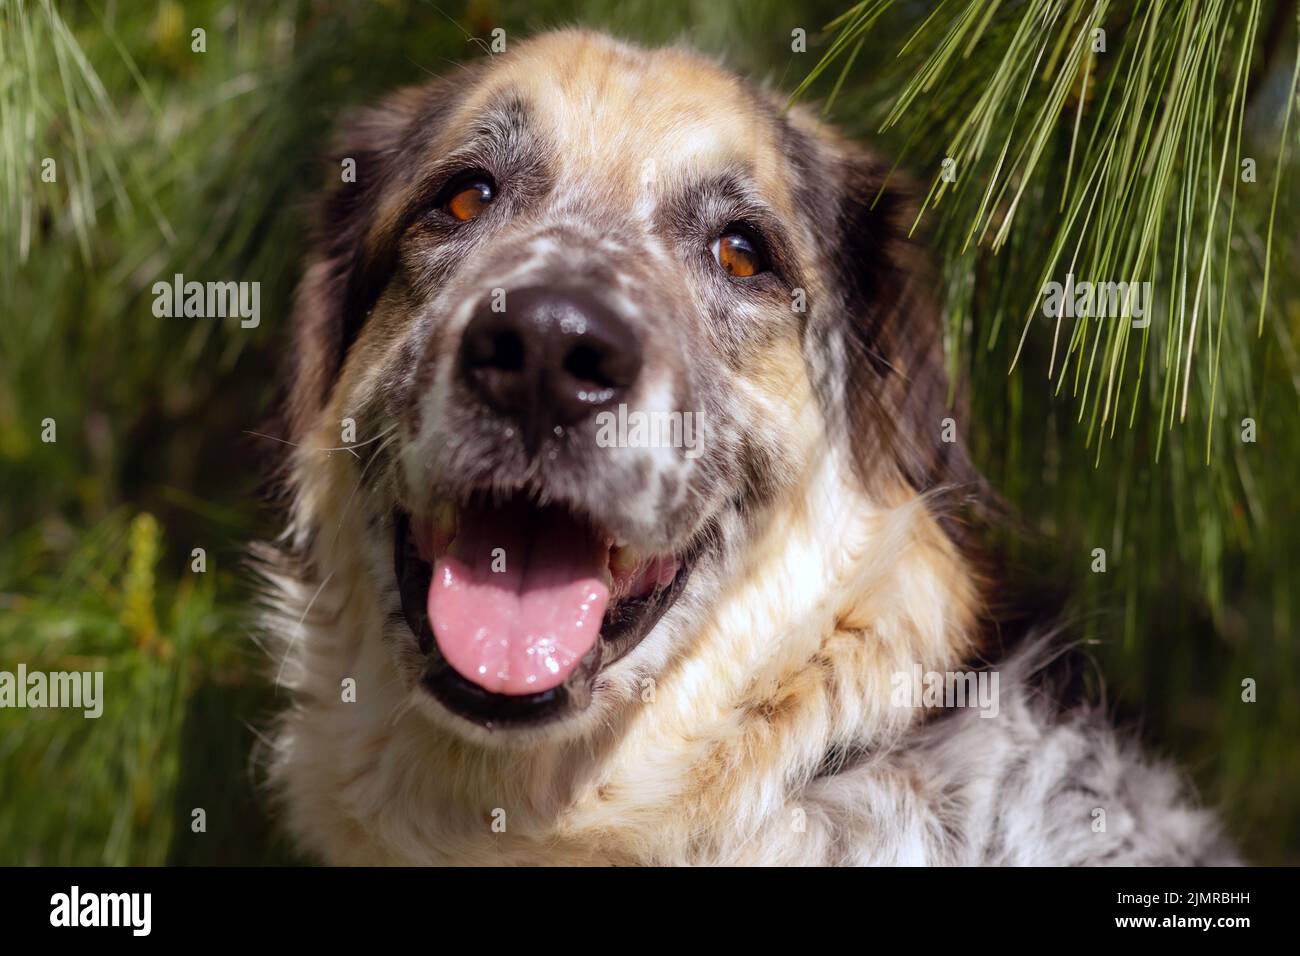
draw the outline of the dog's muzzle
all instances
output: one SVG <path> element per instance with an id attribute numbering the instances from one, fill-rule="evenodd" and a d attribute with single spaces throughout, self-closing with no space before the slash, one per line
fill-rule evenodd
<path id="1" fill-rule="evenodd" d="M 593 420 L 601 411 L 630 400 L 643 370 L 643 345 L 634 329 L 591 291 L 562 285 L 512 290 L 499 298 L 487 295 L 466 324 L 454 357 L 460 407 L 494 423 L 499 439 L 523 451 L 501 459 L 526 465 L 503 465 L 495 473 L 434 502 L 431 515 L 395 515 L 395 567 L 405 616 L 427 660 L 421 684 L 449 710 L 485 726 L 539 722 L 579 710 L 589 702 L 596 673 L 629 651 L 646 635 L 680 592 L 691 562 L 688 552 L 644 553 L 603 525 L 584 504 L 608 498 L 599 463 L 585 471 L 582 500 L 558 497 L 546 477 L 566 462 L 549 460 L 557 443 L 593 463 L 608 451 L 595 445 Z M 542 458 L 549 471 L 533 473 Z"/>

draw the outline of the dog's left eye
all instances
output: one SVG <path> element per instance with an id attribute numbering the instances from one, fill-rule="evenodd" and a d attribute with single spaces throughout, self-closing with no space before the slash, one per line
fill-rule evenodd
<path id="1" fill-rule="evenodd" d="M 743 231 L 730 229 L 712 242 L 711 249 L 716 262 L 730 275 L 743 278 L 753 276 L 768 269 L 767 262 L 758 243 Z"/>
<path id="2" fill-rule="evenodd" d="M 493 182 L 486 176 L 477 176 L 464 179 L 454 185 L 443 204 L 444 210 L 456 220 L 463 222 L 477 218 L 495 198 L 495 191 Z"/>

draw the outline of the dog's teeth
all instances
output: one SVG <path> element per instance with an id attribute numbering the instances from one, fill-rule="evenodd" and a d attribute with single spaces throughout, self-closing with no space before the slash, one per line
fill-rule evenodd
<path id="1" fill-rule="evenodd" d="M 435 531 L 440 534 L 444 534 L 453 538 L 458 527 L 458 510 L 452 501 L 443 499 L 439 501 L 435 506 L 433 515 Z"/>
<path id="2" fill-rule="evenodd" d="M 458 510 L 453 502 L 445 499 L 439 499 L 433 506 L 430 523 L 431 527 L 432 548 L 434 557 L 438 557 L 445 553 L 447 549 L 455 538 L 458 530 Z"/>
<path id="3" fill-rule="evenodd" d="M 632 548 L 624 546 L 616 546 L 610 553 L 609 567 L 614 572 L 629 572 L 633 570 L 641 563 L 641 559 Z"/>

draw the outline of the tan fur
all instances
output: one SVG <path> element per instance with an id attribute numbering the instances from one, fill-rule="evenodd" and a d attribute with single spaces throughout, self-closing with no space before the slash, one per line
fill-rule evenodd
<path id="1" fill-rule="evenodd" d="M 610 43 L 607 37 L 577 31 L 561 31 L 534 38 L 495 66 L 487 84 L 459 110 L 457 120 L 474 115 L 502 91 L 520 91 L 539 107 L 557 154 L 566 160 L 566 175 L 595 189 L 592 202 L 625 204 L 639 192 L 647 161 L 653 162 L 653 175 L 669 177 L 690 171 L 706 171 L 722 167 L 730 160 L 758 158 L 757 178 L 780 212 L 791 213 L 790 196 L 775 160 L 776 147 L 765 127 L 755 119 L 745 91 L 737 79 L 695 55 L 672 49 L 649 52 Z"/>

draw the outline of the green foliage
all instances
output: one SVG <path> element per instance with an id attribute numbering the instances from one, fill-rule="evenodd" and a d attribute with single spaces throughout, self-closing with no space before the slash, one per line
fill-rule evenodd
<path id="1" fill-rule="evenodd" d="M 1077 593 L 1077 631 L 1097 644 L 1117 709 L 1142 716 L 1146 739 L 1189 763 L 1255 859 L 1295 861 L 1300 839 L 1294 598 L 1298 517 L 1286 465 L 1300 454 L 1296 412 L 1300 390 L 1297 195 L 1300 120 L 1289 123 L 1297 33 L 1290 4 L 1230 0 L 866 2 L 620 3 L 585 0 L 263 4 L 0 0 L 0 656 L 0 669 L 104 669 L 106 705 L 99 721 L 60 711 L 0 711 L 0 863 L 252 862 L 285 860 L 254 787 L 249 757 L 275 700 L 260 676 L 270 666 L 249 638 L 242 542 L 277 530 L 257 496 L 269 415 L 307 223 L 303 202 L 337 170 L 320 161 L 346 108 L 483 54 L 480 43 L 499 25 L 512 37 L 575 22 L 652 44 L 682 40 L 823 105 L 835 121 L 874 140 L 922 188 L 917 237 L 934 250 L 946 313 L 949 362 L 973 394 L 966 432 L 981 467 L 1044 535 Z M 1077 280 L 1150 278 L 1157 292 L 1151 326 L 1042 318 L 1041 286 L 1072 268 Z M 174 275 L 260 281 L 262 325 L 155 317 L 151 286 Z M 1259 704 L 1240 704 L 1241 678 L 1259 680 Z M 1108 574 L 1089 573 L 1092 548 L 1108 549 Z M 191 833 L 191 808 L 207 809 L 209 833 Z M 191 548 L 206 548 L 208 572 L 189 571 Z M 1240 419 L 1257 421 L 1258 443 L 1240 441 Z M 808 31 L 808 54 L 791 52 L 792 29 Z M 1235 175 L 1244 156 L 1256 159 L 1256 183 Z M 1090 28 L 1107 30 L 1107 52 L 1093 52 Z M 206 52 L 191 51 L 193 29 L 206 30 Z M 43 420 L 56 421 L 57 442 L 41 441 Z M 55 160 L 56 181 L 42 181 L 43 158 Z M 956 182 L 939 175 L 946 157 L 955 158 Z"/>
<path id="2" fill-rule="evenodd" d="M 1275 859 L 1300 836 L 1295 790 L 1300 774 L 1295 742 L 1300 725 L 1293 592 L 1300 583 L 1296 500 L 1287 463 L 1299 455 L 1300 336 L 1300 144 L 1296 119 L 1297 37 L 1295 4 L 1224 0 L 1114 4 L 1101 0 L 1030 0 L 1026 3 L 944 0 L 922 15 L 916 5 L 864 0 L 828 25 L 831 40 L 810 76 L 837 77 L 826 107 L 885 146 L 920 185 L 916 235 L 936 252 L 944 297 L 949 361 L 972 392 L 969 436 L 982 469 L 1053 546 L 1053 559 L 1071 574 L 1077 632 L 1095 644 L 1118 709 L 1141 716 L 1147 736 L 1190 759 L 1209 798 L 1228 807 L 1257 859 Z M 1047 317 L 1043 313 L 1045 283 L 1075 281 L 1150 281 L 1154 295 L 1145 329 L 1112 317 Z M 1240 702 L 1246 677 L 1266 688 L 1255 705 Z M 1107 549 L 1107 574 L 1091 573 L 1094 548 Z M 1242 173 L 1247 158 L 1254 160 L 1254 182 Z M 1257 440 L 1242 440 L 1250 418 Z"/>
<path id="3" fill-rule="evenodd" d="M 86 720 L 80 711 L 0 709 L 0 737 L 4 771 L 3 810 L 0 814 L 0 846 L 6 847 L 4 862 L 110 864 L 165 862 L 169 847 L 171 803 L 180 761 L 178 734 L 194 679 L 220 626 L 213 587 L 189 582 L 177 588 L 165 613 L 165 637 L 156 617 L 155 567 L 158 556 L 158 525 L 151 515 L 141 514 L 128 524 L 123 515 L 115 514 L 85 534 L 72 564 L 36 584 L 32 597 L 10 596 L 0 623 L 0 657 L 11 672 L 20 661 L 31 671 L 103 671 L 105 692 L 101 717 Z"/>

